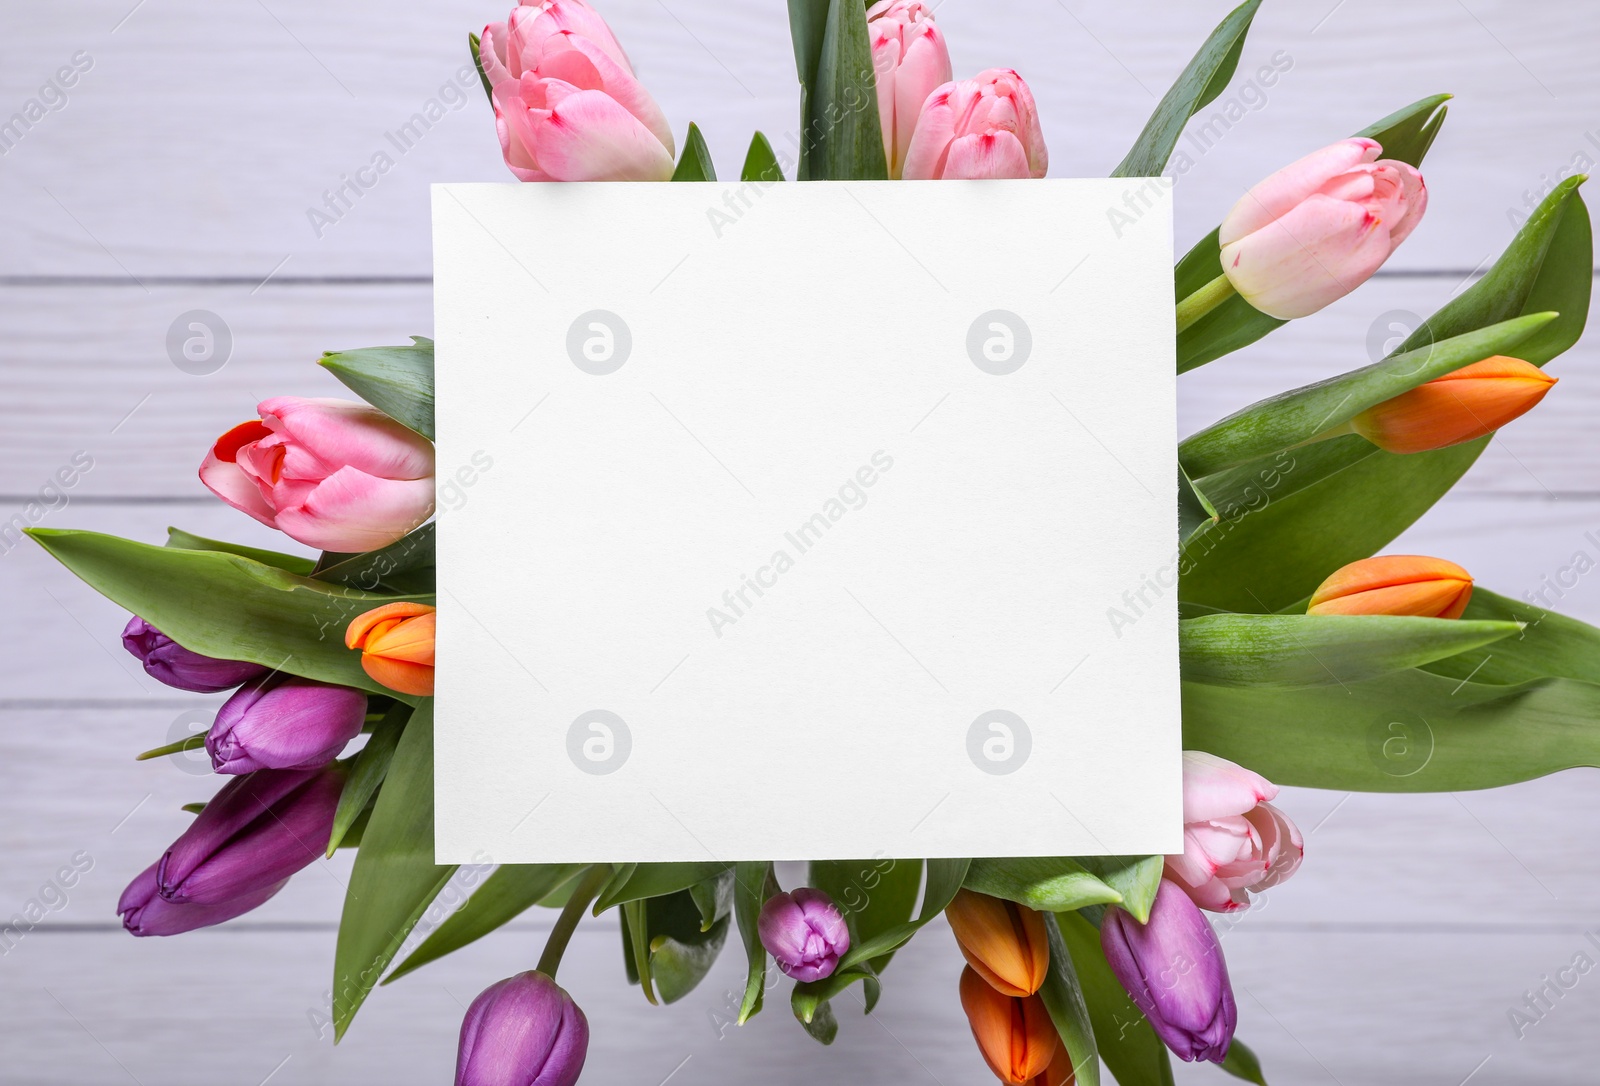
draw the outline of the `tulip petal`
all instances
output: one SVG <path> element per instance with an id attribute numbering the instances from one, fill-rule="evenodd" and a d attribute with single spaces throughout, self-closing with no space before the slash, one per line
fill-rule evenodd
<path id="1" fill-rule="evenodd" d="M 541 167 L 556 181 L 610 180 L 631 181 L 669 181 L 676 165 L 664 145 L 648 128 L 609 95 L 598 91 L 580 91 L 566 96 L 546 117 L 533 119 L 535 155 Z"/>
<path id="2" fill-rule="evenodd" d="M 584 90 L 602 91 L 629 112 L 655 136 L 670 158 L 674 152 L 674 139 L 670 124 L 657 103 L 625 66 L 620 65 L 592 41 L 575 35 L 564 35 L 560 40 L 560 47 L 547 52 L 539 67 L 540 76 L 562 81 Z"/>
<path id="3" fill-rule="evenodd" d="M 363 647 L 372 630 L 380 624 L 434 613 L 437 609 L 427 604 L 403 601 L 383 605 L 366 612 L 353 619 L 347 628 L 345 642 L 347 648 L 355 649 Z"/>
<path id="4" fill-rule="evenodd" d="M 1274 798 L 1278 792 L 1277 787 L 1256 773 L 1225 759 L 1200 751 L 1183 751 L 1183 821 L 1187 824 L 1241 815 L 1255 807 L 1257 803 Z"/>
<path id="5" fill-rule="evenodd" d="M 1021 998 L 1005 995 L 995 990 L 970 966 L 963 970 L 959 983 L 960 1000 L 981 1055 L 998 1078 L 1006 1084 L 1023 1084 L 1044 1072 L 1054 1058 L 1060 1041 L 1042 1001 L 1036 994 Z"/>
<path id="6" fill-rule="evenodd" d="M 263 401 L 258 408 L 266 426 L 283 435 L 291 449 L 302 450 L 316 457 L 323 465 L 351 467 L 366 474 L 394 480 L 421 480 L 433 477 L 435 460 L 432 443 L 375 408 L 354 401 L 277 397 Z M 299 475 L 291 466 L 289 474 Z"/>
<path id="7" fill-rule="evenodd" d="M 1383 263 L 1393 249 L 1386 226 L 1361 205 L 1314 194 L 1259 230 L 1223 247 L 1220 257 L 1223 270 L 1238 293 L 1255 308 L 1284 321 L 1310 315 L 1362 285 Z"/>
<path id="8" fill-rule="evenodd" d="M 137 937 L 170 936 L 222 923 L 255 909 L 275 895 L 287 884 L 287 879 L 246 895 L 216 905 L 180 904 L 167 901 L 159 896 L 156 876 L 158 864 L 152 864 L 132 881 L 121 896 L 116 910 L 128 932 Z"/>
<path id="9" fill-rule="evenodd" d="M 387 688 L 402 693 L 424 697 L 433 696 L 435 689 L 435 670 L 432 666 L 412 663 L 363 654 L 361 662 L 364 670 L 374 681 Z"/>
<path id="10" fill-rule="evenodd" d="M 942 176 L 946 179 L 1018 179 L 1030 177 L 1031 173 L 1026 151 L 1020 140 L 1011 132 L 1001 131 L 978 135 L 969 135 L 958 138 L 951 144 Z"/>
<path id="11" fill-rule="evenodd" d="M 237 464 L 238 452 L 247 444 L 270 436 L 271 432 L 261 421 L 253 420 L 234 427 L 217 439 L 205 457 L 199 471 L 200 481 L 226 503 L 270 527 L 276 527 L 273 507 L 263 496 L 260 488 Z"/>
<path id="12" fill-rule="evenodd" d="M 962 889 L 946 908 L 945 914 L 965 959 L 992 987 L 1006 995 L 1025 996 L 1037 992 L 1044 982 L 1049 962 L 1048 940 L 1043 918 L 1039 913 L 1012 902 Z"/>
<path id="13" fill-rule="evenodd" d="M 328 551 L 357 553 L 378 549 L 398 540 L 427 521 L 434 511 L 434 480 L 398 480 L 379 478 L 346 466 L 320 481 L 299 506 L 278 509 L 277 526 L 292 538 L 307 545 Z"/>
<path id="14" fill-rule="evenodd" d="M 1265 227 L 1323 188 L 1331 179 L 1361 164 L 1375 161 L 1381 151 L 1380 145 L 1374 140 L 1358 137 L 1341 141 L 1320 149 L 1282 168 L 1256 184 L 1238 201 L 1223 222 L 1219 232 L 1219 244 L 1226 246 Z"/>

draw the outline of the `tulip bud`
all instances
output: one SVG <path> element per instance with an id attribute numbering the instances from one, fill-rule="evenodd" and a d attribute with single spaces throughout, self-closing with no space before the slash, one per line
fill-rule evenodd
<path id="1" fill-rule="evenodd" d="M 1044 177 L 1049 161 L 1033 96 L 1025 81 L 1012 69 L 989 69 L 973 79 L 949 82 L 936 89 L 925 101 L 904 159 L 903 178 L 913 180 L 1023 178 Z"/>
<path id="2" fill-rule="evenodd" d="M 253 663 L 215 659 L 198 654 L 182 647 L 138 616 L 133 616 L 126 625 L 122 634 L 123 645 L 132 654 L 139 658 L 146 672 L 168 686 L 200 693 L 213 693 L 228 689 L 266 674 L 269 669 Z"/>
<path id="3" fill-rule="evenodd" d="M 157 877 L 158 864 L 152 864 L 132 881 L 119 899 L 117 910 L 127 931 L 137 937 L 168 936 L 222 923 L 252 910 L 271 898 L 287 883 L 287 879 L 269 885 L 262 889 L 215 904 L 175 903 L 159 897 Z"/>
<path id="4" fill-rule="evenodd" d="M 1346 565 L 1327 578 L 1311 597 L 1307 613 L 1318 615 L 1383 615 L 1460 618 L 1470 601 L 1473 582 L 1471 575 L 1458 565 L 1440 559 L 1422 556 L 1397 555 L 1366 558 Z"/>
<path id="5" fill-rule="evenodd" d="M 378 607 L 359 616 L 351 622 L 346 632 L 346 647 L 362 651 L 361 663 L 366 673 L 378 683 L 399 692 L 419 696 L 433 696 L 434 690 L 436 608 L 424 604 L 400 602 Z"/>
<path id="6" fill-rule="evenodd" d="M 1000 1080 L 1010 1086 L 1023 1086 L 1048 1070 L 1056 1056 L 1060 1041 L 1044 1003 L 1037 994 L 1020 997 L 1006 995 L 992 987 L 976 970 L 969 966 L 963 969 L 959 984 L 961 1004 L 984 1060 Z"/>
<path id="7" fill-rule="evenodd" d="M 1350 422 L 1351 429 L 1389 453 L 1406 454 L 1442 449 L 1489 435 L 1538 405 L 1557 380 L 1525 361 L 1503 356 L 1494 356 L 1435 379 L 1364 411 Z"/>
<path id="8" fill-rule="evenodd" d="M 479 62 L 491 89 L 497 129 L 506 165 L 522 181 L 666 181 L 674 172 L 674 139 L 665 115 L 636 78 L 628 58 L 602 18 L 583 0 L 523 0 L 504 23 L 487 25 L 480 39 Z"/>
<path id="9" fill-rule="evenodd" d="M 218 438 L 199 469 L 202 483 L 235 508 L 309 546 L 336 552 L 365 552 L 393 543 L 431 517 L 434 507 L 434 451 L 431 442 L 374 408 L 351 401 L 278 397 L 259 403 L 260 420 L 243 423 Z"/>
<path id="10" fill-rule="evenodd" d="M 900 179 L 911 140 L 925 101 L 934 90 L 954 79 L 946 39 L 933 19 L 933 8 L 920 0 L 877 0 L 867 11 L 869 37 L 873 55 L 880 122 L 891 179 Z"/>
<path id="11" fill-rule="evenodd" d="M 1075 1068 L 1069 1051 L 1064 1043 L 1058 1043 L 1056 1053 L 1046 1070 L 1028 1081 L 1026 1086 L 1072 1086 L 1075 1082 Z"/>
<path id="12" fill-rule="evenodd" d="M 1251 892 L 1261 892 L 1286 880 L 1299 867 L 1303 854 L 1303 838 L 1291 819 L 1265 801 L 1276 796 L 1279 790 L 1259 775 L 1232 762 L 1203 752 L 1187 751 L 1183 754 L 1184 853 L 1166 857 L 1165 872 L 1201 908 L 1225 913 L 1249 907 Z"/>
<path id="13" fill-rule="evenodd" d="M 1308 316 L 1354 290 L 1377 270 L 1421 220 L 1428 197 L 1422 175 L 1408 163 L 1378 159 L 1382 146 L 1368 138 L 1351 138 L 1323 148 L 1274 173 L 1251 188 L 1224 219 L 1219 232 L 1222 271 L 1235 290 L 1256 309 L 1281 320 Z"/>
<path id="14" fill-rule="evenodd" d="M 1101 922 L 1101 947 L 1114 974 L 1165 1044 L 1182 1060 L 1220 1062 L 1225 1058 L 1236 1026 L 1236 1007 L 1220 945 L 1204 915 L 1178 887 L 1162 879 L 1147 924 L 1141 924 L 1120 907 L 1108 907 Z"/>
<path id="15" fill-rule="evenodd" d="M 366 715 L 367 695 L 350 688 L 274 673 L 243 686 L 220 709 L 204 741 L 216 773 L 241 774 L 261 769 L 313 769 L 334 759 L 348 742 L 360 734 Z"/>
<path id="16" fill-rule="evenodd" d="M 1043 918 L 1039 913 L 1012 902 L 961 888 L 944 912 L 963 956 L 971 967 L 1000 993 L 1012 996 L 1027 996 L 1039 991 L 1048 971 L 1049 957 L 1048 938 Z"/>
<path id="17" fill-rule="evenodd" d="M 774 895 L 765 902 L 758 917 L 758 933 L 763 946 L 774 958 L 781 972 L 800 982 L 819 980 L 831 975 L 850 946 L 850 935 L 844 918 L 829 896 L 820 890 L 808 887 Z"/>
<path id="18" fill-rule="evenodd" d="M 531 970 L 490 985 L 472 1002 L 464 1017 L 460 1034 L 455 1086 L 570 1086 L 577 1082 L 585 1061 L 589 1039 L 589 1027 L 584 1013 L 552 978 Z"/>
<path id="19" fill-rule="evenodd" d="M 176 904 L 219 905 L 255 894 L 280 883 L 324 854 L 346 774 L 336 763 L 319 770 L 261 770 L 231 779 L 212 799 L 157 864 L 156 876 L 160 898 Z"/>

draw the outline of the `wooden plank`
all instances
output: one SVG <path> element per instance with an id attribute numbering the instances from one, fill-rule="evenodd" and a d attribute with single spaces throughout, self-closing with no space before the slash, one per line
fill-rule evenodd
<path id="1" fill-rule="evenodd" d="M 9 332 L 0 353 L 0 522 L 12 517 L 78 451 L 95 460 L 69 497 L 203 497 L 194 472 L 214 436 L 251 414 L 258 400 L 278 394 L 351 396 L 314 363 L 322 350 L 399 342 L 433 328 L 429 286 L 320 286 L 266 287 L 252 295 L 248 286 L 160 287 L 150 293 L 119 287 L 14 289 L 0 295 L 0 314 Z M 1444 305 L 1463 279 L 1379 279 L 1315 317 L 1294 323 L 1255 345 L 1184 376 L 1180 382 L 1180 429 L 1187 434 L 1264 396 L 1368 364 L 1403 327 Z M 1600 492 L 1591 420 L 1600 414 L 1600 342 L 1592 333 L 1551 368 L 1563 379 L 1534 415 L 1508 428 L 1461 485 L 1460 493 L 1553 495 Z M 221 318 L 233 340 L 230 360 L 216 373 L 195 376 L 176 367 L 165 344 L 169 326 L 190 310 L 205 310 Z"/>
<path id="2" fill-rule="evenodd" d="M 34 4 L 14 12 L 9 31 L 27 49 L 0 79 L 6 116 L 80 51 L 94 60 L 57 111 L 49 112 L 9 151 L 0 179 L 0 221 L 12 242 L 0 256 L 0 274 L 132 275 L 427 274 L 429 264 L 427 185 L 432 181 L 507 180 L 482 94 L 463 70 L 465 35 L 509 7 L 454 0 L 422 6 L 399 19 L 379 0 L 332 4 L 287 0 L 237 9 L 190 0 L 140 6 L 97 0 L 69 7 Z M 1250 183 L 1293 158 L 1432 92 L 1457 92 L 1451 120 L 1429 169 L 1433 204 L 1429 220 L 1396 256 L 1394 267 L 1472 267 L 1510 236 L 1509 211 L 1522 205 L 1524 191 L 1598 156 L 1600 93 L 1591 79 L 1582 0 L 1563 0 L 1532 20 L 1510 0 L 1423 0 L 1386 10 L 1381 34 L 1361 7 L 1329 4 L 1267 4 L 1247 49 L 1238 86 L 1197 123 L 1220 111 L 1230 127 L 1197 137 L 1179 192 L 1179 243 L 1203 236 Z M 1164 89 L 1231 3 L 1015 0 L 1000 19 L 984 5 L 954 4 L 939 11 L 961 75 L 998 64 L 1022 70 L 1037 92 L 1057 176 L 1104 174 L 1122 157 Z M 698 120 L 725 175 L 733 176 L 752 129 L 760 126 L 781 146 L 796 127 L 797 91 L 781 9 L 698 0 L 613 0 L 603 6 L 680 135 Z M 318 230 L 307 213 L 381 153 L 395 164 L 349 200 L 334 224 Z M 436 98 L 439 118 L 420 139 L 389 139 Z M 1293 66 L 1270 87 L 1244 85 L 1280 52 Z"/>

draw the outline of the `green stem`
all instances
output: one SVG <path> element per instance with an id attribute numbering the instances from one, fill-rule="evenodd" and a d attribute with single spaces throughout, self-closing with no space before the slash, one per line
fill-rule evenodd
<path id="1" fill-rule="evenodd" d="M 1234 295 L 1234 287 L 1225 274 L 1221 274 L 1177 304 L 1176 309 L 1177 332 L 1181 334 Z"/>
<path id="2" fill-rule="evenodd" d="M 553 979 L 572 935 L 583 914 L 613 874 L 609 864 L 597 864 L 592 866 L 573 890 L 551 931 L 537 966 L 538 971 Z"/>

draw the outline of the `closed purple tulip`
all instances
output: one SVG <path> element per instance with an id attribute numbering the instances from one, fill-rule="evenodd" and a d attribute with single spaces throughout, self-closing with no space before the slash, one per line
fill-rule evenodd
<path id="1" fill-rule="evenodd" d="M 158 896 L 157 864 L 152 864 L 131 882 L 119 900 L 117 910 L 127 931 L 138 937 L 174 935 L 225 922 L 254 909 L 276 894 L 287 883 L 286 879 L 246 895 L 216 904 L 172 903 Z"/>
<path id="2" fill-rule="evenodd" d="M 483 991 L 468 1008 L 461 1028 L 455 1086 L 572 1086 L 578 1079 L 585 1061 L 590 1031 L 583 1012 L 549 976 L 530 970 L 496 983 Z"/>
<path id="3" fill-rule="evenodd" d="M 217 773 L 238 775 L 261 769 L 312 769 L 329 763 L 361 730 L 366 714 L 367 696 L 358 690 L 275 673 L 243 685 L 220 709 L 204 743 Z"/>
<path id="4" fill-rule="evenodd" d="M 344 769 L 335 763 L 319 770 L 261 770 L 234 778 L 220 790 L 161 859 L 157 871 L 158 893 L 167 902 L 217 906 L 266 889 L 304 868 L 324 854 L 345 777 Z"/>
<path id="5" fill-rule="evenodd" d="M 134 616 L 126 625 L 122 634 L 123 646 L 140 660 L 147 674 L 168 686 L 199 693 L 220 692 L 266 674 L 269 669 L 258 664 L 209 658 L 184 648 L 138 616 Z"/>
<path id="6" fill-rule="evenodd" d="M 1206 918 L 1180 887 L 1162 879 L 1147 924 L 1140 924 L 1122 909 L 1107 908 L 1101 927 L 1101 946 L 1115 975 L 1165 1044 L 1182 1060 L 1223 1062 L 1238 1022 L 1236 1007 L 1219 941 Z"/>
<path id="7" fill-rule="evenodd" d="M 791 893 L 778 893 L 765 901 L 758 918 L 758 931 L 763 947 L 773 955 L 780 970 L 797 981 L 808 982 L 831 976 L 850 945 L 849 931 L 842 914 L 827 894 L 814 888 L 800 888 Z"/>

